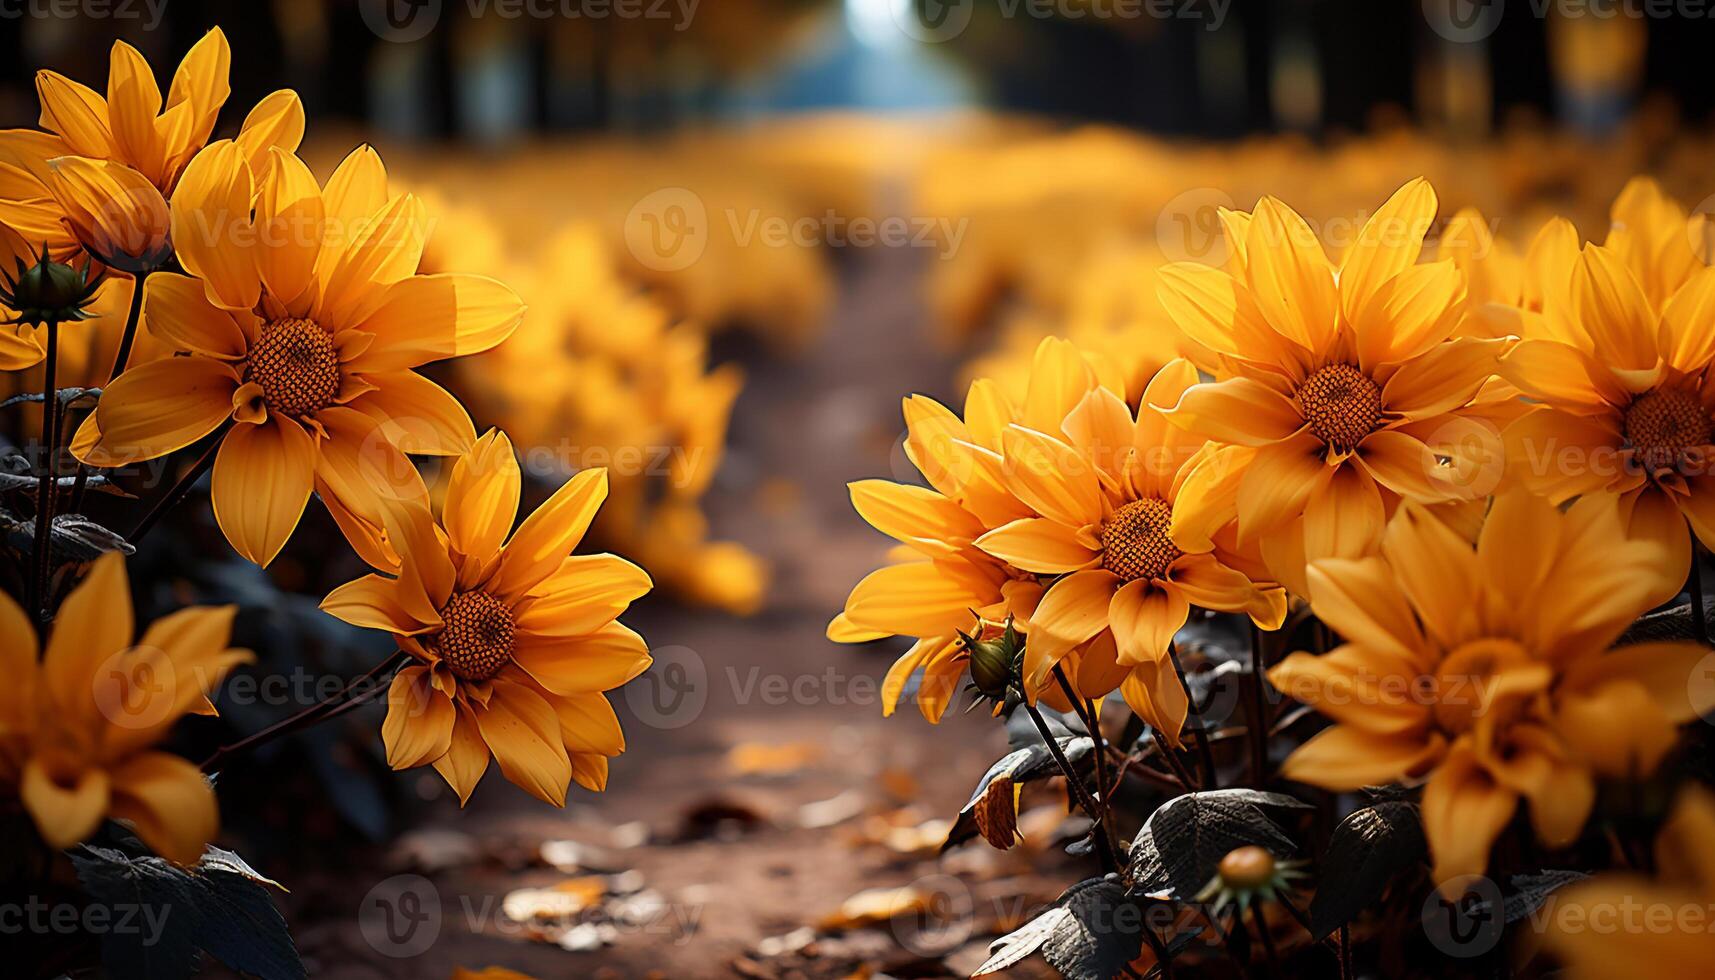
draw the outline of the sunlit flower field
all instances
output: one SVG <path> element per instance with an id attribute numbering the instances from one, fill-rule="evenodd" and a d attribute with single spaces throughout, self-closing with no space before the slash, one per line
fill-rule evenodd
<path id="1" fill-rule="evenodd" d="M 1093 17 L 1108 43 L 1156 51 L 1165 23 L 1128 23 L 1099 3 L 946 21 L 885 0 L 842 4 L 710 3 L 685 38 L 646 14 L 453 16 L 423 36 L 374 11 L 225 11 L 191 32 L 66 20 L 85 52 L 31 21 L 23 87 L 1 90 L 0 288 L 0 947 L 16 977 L 856 978 L 953 977 L 1707 977 L 1715 960 L 1715 611 L 1705 585 L 1715 529 L 1715 132 L 1663 101 L 1607 112 L 1645 58 L 1635 25 L 1547 27 L 1565 117 L 1486 119 L 1468 109 L 1474 69 L 1453 58 L 1408 118 L 1379 113 L 1359 131 L 1290 129 L 1309 88 L 1273 77 L 1277 126 L 1238 137 L 1181 137 L 979 100 L 890 111 L 861 101 L 648 124 L 652 93 L 612 84 L 643 64 L 685 86 L 656 96 L 683 109 L 704 76 L 809 88 L 812 43 L 833 36 L 892 52 L 867 81 L 929 70 L 882 43 L 943 51 L 972 78 L 1031 49 L 1018 36 Z M 570 130 L 408 132 L 397 106 L 440 103 L 501 128 L 508 66 L 546 50 L 547 87 L 639 113 Z M 374 45 L 369 115 L 349 113 L 302 64 L 273 74 L 261 22 L 290 39 L 352 35 Z M 432 44 L 471 86 L 443 91 L 417 75 Z M 1429 2 L 1425 30 L 1467 45 Z M 555 73 L 593 63 L 601 85 Z"/>

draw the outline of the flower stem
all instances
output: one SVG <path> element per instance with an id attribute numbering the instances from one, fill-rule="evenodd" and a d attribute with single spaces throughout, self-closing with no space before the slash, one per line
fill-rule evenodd
<path id="1" fill-rule="evenodd" d="M 1257 902 L 1252 904 L 1251 909 L 1254 926 L 1265 952 L 1271 976 L 1280 976 L 1280 966 L 1276 949 L 1263 912 L 1262 903 Z"/>
<path id="2" fill-rule="evenodd" d="M 404 650 L 397 652 L 332 695 L 303 710 L 235 742 L 220 747 L 200 764 L 204 772 L 214 771 L 225 760 L 317 722 L 334 718 L 370 700 L 384 687 L 374 682 L 380 675 L 403 665 L 410 657 Z"/>
<path id="3" fill-rule="evenodd" d="M 130 359 L 139 325 L 145 283 L 150 271 L 146 270 L 137 274 L 134 280 L 133 294 L 130 301 L 127 320 L 109 377 L 110 382 L 121 374 Z"/>
<path id="4" fill-rule="evenodd" d="M 52 572 L 51 551 L 51 531 L 55 499 L 57 494 L 56 467 L 59 442 L 59 410 L 57 393 L 58 321 L 50 319 L 45 324 L 47 339 L 45 362 L 42 431 L 42 460 L 38 492 L 34 549 L 35 567 L 34 592 L 39 622 L 47 624 L 52 618 L 49 584 Z"/>
<path id="5" fill-rule="evenodd" d="M 139 327 L 144 289 L 149 270 L 143 270 L 136 275 L 126 323 L 118 350 L 108 378 L 108 385 L 121 374 L 129 361 Z M 76 513 L 80 511 L 84 499 L 89 469 L 88 465 L 79 460 L 76 468 L 69 512 Z"/>
<path id="6" fill-rule="evenodd" d="M 1264 687 L 1267 663 L 1263 648 L 1265 639 L 1262 629 L 1251 623 L 1251 674 L 1249 686 L 1252 694 L 1251 715 L 1249 726 L 1251 754 L 1251 784 L 1259 789 L 1265 785 L 1267 773 L 1267 745 L 1269 722 Z"/>
<path id="7" fill-rule="evenodd" d="M 128 537 L 128 542 L 135 547 L 171 508 L 179 502 L 212 466 L 225 436 L 234 423 L 229 418 L 216 429 L 208 446 L 196 462 L 148 511 Z"/>
<path id="8" fill-rule="evenodd" d="M 1084 724 L 1092 740 L 1096 782 L 1098 793 L 1095 799 L 1102 816 L 1096 822 L 1095 831 L 1104 838 L 1109 838 L 1109 785 L 1107 780 L 1105 759 L 1106 749 L 1094 703 L 1082 699 L 1067 677 L 1062 666 L 1057 662 L 1052 670 L 1063 692 Z"/>
<path id="9" fill-rule="evenodd" d="M 1349 924 L 1342 924 L 1339 929 L 1340 980 L 1352 980 L 1352 966 Z"/>
<path id="10" fill-rule="evenodd" d="M 1190 792 L 1202 788 L 1178 757 L 1177 752 L 1168 742 L 1166 738 L 1158 728 L 1151 726 L 1151 731 L 1158 750 L 1186 791 Z"/>
<path id="11" fill-rule="evenodd" d="M 1035 724 L 1051 755 L 1064 776 L 1080 806 L 1095 825 L 1094 830 L 1099 856 L 1105 869 L 1117 870 L 1124 867 L 1117 854 L 1105 828 L 1101 812 L 1087 790 L 1082 779 L 1068 760 L 1037 708 L 1026 701 L 1024 707 Z"/>
<path id="12" fill-rule="evenodd" d="M 1216 766 L 1196 699 L 1187 682 L 1187 678 L 1177 651 L 1176 643 L 1170 641 L 1168 651 L 1180 685 L 1187 699 L 1188 716 L 1202 769 L 1202 789 L 1206 790 L 1218 788 L 1218 779 Z"/>

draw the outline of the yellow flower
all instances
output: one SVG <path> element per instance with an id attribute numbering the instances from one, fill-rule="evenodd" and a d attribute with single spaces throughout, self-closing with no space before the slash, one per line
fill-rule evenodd
<path id="1" fill-rule="evenodd" d="M 1346 643 L 1322 657 L 1297 652 L 1269 672 L 1273 685 L 1336 721 L 1293 753 L 1281 771 L 1290 778 L 1339 791 L 1395 781 L 1427 779 L 1421 807 L 1439 884 L 1484 871 L 1492 843 L 1524 800 L 1539 838 L 1554 848 L 1576 840 L 1595 800 L 1595 777 L 1642 778 L 1676 742 L 1677 726 L 1698 714 L 1688 689 L 1704 649 L 1692 643 L 1649 643 L 1609 650 L 1620 633 L 1648 608 L 1659 547 L 1627 539 L 1612 501 L 1589 497 L 1562 511 L 1522 489 L 1497 495 L 1474 544 L 1419 505 L 1405 502 L 1388 524 L 1378 556 L 1314 562 L 1308 572 L 1312 608 Z"/>
<path id="2" fill-rule="evenodd" d="M 416 661 L 393 677 L 383 731 L 389 764 L 399 770 L 431 763 L 464 802 L 486 770 L 491 752 L 507 779 L 553 805 L 563 805 L 569 779 L 598 792 L 606 786 L 608 759 L 624 750 L 618 719 L 602 692 L 619 687 L 647 669 L 651 661 L 642 637 L 614 620 L 652 585 L 645 571 L 614 555 L 571 556 L 607 494 L 606 471 L 592 468 L 573 477 L 508 537 L 521 495 L 521 475 L 508 438 L 492 430 L 454 465 L 439 524 L 420 500 L 396 501 L 386 509 L 387 534 L 401 561 L 397 576 L 370 575 L 338 588 L 323 601 L 322 609 L 353 625 L 384 630 Z"/>
<path id="3" fill-rule="evenodd" d="M 1024 633 L 1045 587 L 1035 574 L 1013 566 L 974 545 L 987 531 L 1036 514 L 1007 488 L 1001 451 L 1003 435 L 1014 422 L 1054 431 L 1096 382 L 1081 352 L 1066 341 L 1050 338 L 1039 344 L 1031 379 L 1021 404 L 1015 405 L 994 381 L 982 378 L 971 385 L 964 404 L 965 419 L 925 395 L 905 398 L 905 453 L 930 486 L 926 487 L 873 479 L 850 484 L 853 505 L 865 521 L 902 544 L 893 550 L 893 563 L 869 574 L 856 585 L 826 633 L 835 642 L 861 642 L 898 634 L 918 640 L 890 669 L 882 684 L 883 712 L 890 716 L 913 673 L 924 672 L 915 697 L 925 718 L 939 722 L 970 662 L 959 633 L 984 634 L 1010 620 Z M 1049 704 L 1067 711 L 1072 706 L 1052 687 L 1041 694 Z"/>
<path id="4" fill-rule="evenodd" d="M 195 862 L 218 829 L 218 810 L 211 786 L 194 764 L 152 748 L 185 713 L 210 711 L 206 695 L 233 666 L 249 659 L 249 652 L 227 648 L 235 607 L 187 608 L 154 622 L 135 645 L 132 606 L 123 557 L 111 552 L 96 561 L 84 581 L 66 597 L 40 661 L 37 635 L 23 609 L 0 593 L 0 658 L 4 658 L 7 682 L 0 698 L 0 781 L 13 784 L 46 843 L 64 849 L 90 837 L 105 817 L 126 822 L 159 855 L 180 863 Z"/>
<path id="5" fill-rule="evenodd" d="M 164 101 L 150 66 L 135 49 L 121 40 L 113 43 L 106 97 L 79 83 L 46 69 L 36 75 L 43 132 L 16 130 L 0 133 L 0 220 L 61 256 L 80 245 L 103 263 L 131 274 L 158 268 L 173 255 L 168 201 L 194 156 L 202 149 L 229 94 L 230 51 L 223 33 L 216 27 L 191 48 L 178 69 Z M 260 101 L 244 121 L 237 140 L 256 165 L 264 164 L 271 146 L 295 152 L 304 130 L 303 110 L 295 93 L 283 89 Z"/>
<path id="6" fill-rule="evenodd" d="M 1634 874 L 1610 873 L 1569 887 L 1553 896 L 1544 943 L 1564 964 L 1568 980 L 1606 980 L 1633 972 L 1646 963 L 1650 976 L 1668 980 L 1698 980 L 1709 975 L 1709 964 L 1715 960 L 1715 939 L 1708 928 L 1708 916 L 1715 903 L 1715 793 L 1690 783 L 1683 789 L 1671 815 L 1656 837 L 1656 880 Z"/>
<path id="7" fill-rule="evenodd" d="M 1025 690 L 1034 695 L 1050 686 L 1052 668 L 1075 649 L 1089 645 L 1076 671 L 1075 686 L 1084 697 L 1100 697 L 1119 687 L 1134 709 L 1170 738 L 1177 738 L 1187 705 L 1168 651 L 1193 606 L 1248 614 L 1264 630 L 1280 627 L 1287 604 L 1282 589 L 1256 585 L 1243 569 L 1255 567 L 1237 552 L 1231 532 L 1233 497 L 1220 489 L 1240 447 L 1219 448 L 1170 424 L 1162 413 L 1198 381 L 1197 370 L 1181 359 L 1164 367 L 1150 382 L 1136 415 L 1107 387 L 1092 387 L 1057 425 L 1040 430 L 1013 423 L 1001 435 L 1004 483 L 1033 513 L 983 534 L 975 545 L 1016 568 L 1037 574 L 1048 586 L 1033 614 L 1025 658 Z"/>
<path id="8" fill-rule="evenodd" d="M 1441 442 L 1460 433 L 1454 423 L 1491 376 L 1500 341 L 1471 338 L 1449 339 L 1461 318 L 1465 285 L 1450 261 L 1417 264 L 1423 238 L 1437 211 L 1436 195 L 1420 178 L 1401 187 L 1369 220 L 1335 269 L 1304 219 L 1275 199 L 1264 198 L 1252 215 L 1223 211 L 1231 252 L 1226 270 L 1190 263 L 1169 264 L 1161 272 L 1162 300 L 1183 330 L 1221 358 L 1228 378 L 1190 388 L 1168 417 L 1211 440 L 1256 448 L 1255 457 L 1243 471 L 1236 497 L 1240 540 L 1259 537 L 1271 571 L 1296 590 L 1304 561 L 1362 554 L 1374 547 L 1386 514 L 1402 499 L 1433 503 L 1468 496 L 1455 468 L 1441 462 L 1457 448 Z"/>
<path id="9" fill-rule="evenodd" d="M 1708 327 L 1715 306 L 1715 270 L 1705 265 L 1695 249 L 1698 224 L 1646 182 L 1633 181 L 1615 204 L 1615 223 L 1604 245 L 1561 245 L 1558 261 L 1545 267 L 1541 289 L 1567 298 L 1544 309 L 1537 334 L 1530 334 L 1500 361 L 1501 375 L 1544 406 L 1511 424 L 1505 433 L 1510 476 L 1557 504 L 1585 493 L 1617 494 L 1629 534 L 1658 542 L 1666 551 L 1657 598 L 1664 600 L 1679 590 L 1690 567 L 1692 534 L 1708 545 L 1715 542 L 1715 479 L 1708 471 L 1715 449 L 1715 389 L 1706 382 L 1715 357 L 1715 334 Z"/>
<path id="10" fill-rule="evenodd" d="M 446 455 L 465 452 L 476 439 L 471 420 L 453 396 L 412 369 L 431 361 L 486 350 L 512 334 L 525 309 L 509 288 L 484 276 L 416 274 L 427 222 L 420 203 L 410 195 L 389 197 L 383 163 L 367 146 L 351 153 L 322 188 L 297 156 L 275 148 L 258 174 L 241 145 L 221 140 L 191 162 L 174 197 L 175 239 L 180 260 L 197 278 L 158 272 L 145 282 L 144 326 L 161 344 L 182 354 L 133 367 L 111 384 L 72 446 L 79 458 L 104 467 L 155 458 L 189 445 L 228 423 L 213 468 L 213 506 L 220 526 L 238 553 L 261 565 L 272 561 L 295 527 L 313 488 L 366 559 L 380 567 L 388 562 L 377 533 L 382 498 L 421 494 L 414 470 L 400 452 Z"/>

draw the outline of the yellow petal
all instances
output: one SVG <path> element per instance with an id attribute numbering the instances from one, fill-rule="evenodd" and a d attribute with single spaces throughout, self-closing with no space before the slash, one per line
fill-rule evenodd
<path id="1" fill-rule="evenodd" d="M 857 584 L 848 598 L 845 613 L 848 621 L 858 627 L 920 637 L 947 635 L 974 624 L 971 610 L 984 607 L 999 599 L 999 588 L 964 562 L 925 561 L 888 566 L 872 572 Z"/>
<path id="2" fill-rule="evenodd" d="M 1335 558 L 1323 560 L 1309 566 L 1307 572 L 1311 605 L 1318 617 L 1341 636 L 1352 642 L 1381 652 L 1403 663 L 1418 663 L 1425 669 L 1431 667 L 1420 630 L 1409 603 L 1386 562 L 1379 555 L 1361 558 Z"/>
<path id="3" fill-rule="evenodd" d="M 1338 792 L 1351 792 L 1367 786 L 1385 785 L 1399 781 L 1438 759 L 1445 750 L 1445 739 L 1437 733 L 1382 736 L 1373 732 L 1334 724 L 1299 746 L 1282 765 L 1281 774 L 1286 778 Z"/>
<path id="4" fill-rule="evenodd" d="M 533 634 L 519 637 L 514 653 L 514 662 L 551 693 L 561 695 L 587 694 L 618 688 L 647 670 L 652 661 L 643 637 L 619 623 L 610 622 L 587 636 L 551 637 Z"/>
<path id="5" fill-rule="evenodd" d="M 248 354 L 251 338 L 240 322 L 254 322 L 254 317 L 247 312 L 231 312 L 210 304 L 201 281 L 168 272 L 160 272 L 147 277 L 141 321 L 150 334 L 172 349 L 194 352 L 225 360 L 239 360 Z"/>
<path id="6" fill-rule="evenodd" d="M 328 325 L 343 328 L 363 323 L 386 302 L 394 284 L 415 274 L 420 260 L 428 222 L 422 203 L 413 195 L 405 194 L 366 220 L 350 244 L 340 251 L 325 276 L 319 315 Z"/>
<path id="7" fill-rule="evenodd" d="M 435 761 L 447 753 L 450 747 L 456 712 L 451 698 L 433 687 L 429 669 L 412 665 L 401 670 L 392 678 L 387 697 L 387 711 L 382 730 L 389 766 L 396 770 L 408 769 Z"/>
<path id="8" fill-rule="evenodd" d="M 262 425 L 237 425 L 224 438 L 213 468 L 211 496 L 217 522 L 238 554 L 265 568 L 281 550 L 296 527 L 312 490 L 317 455 L 314 440 L 296 421 L 278 414 Z"/>
<path id="9" fill-rule="evenodd" d="M 89 732 L 104 726 L 91 693 L 101 663 L 131 646 L 134 635 L 134 623 L 127 572 L 122 554 L 111 551 L 95 561 L 82 582 L 68 596 L 59 609 L 42 662 L 42 678 L 61 721 L 74 731 Z"/>
<path id="10" fill-rule="evenodd" d="M 1119 664 L 1129 666 L 1166 659 L 1175 635 L 1184 625 L 1189 613 L 1189 601 L 1181 590 L 1171 584 L 1153 585 L 1141 579 L 1126 583 L 1114 593 L 1107 613 L 1117 644 Z"/>
<path id="11" fill-rule="evenodd" d="M 383 374 L 366 375 L 366 380 L 376 387 L 348 403 L 349 407 L 368 416 L 377 423 L 377 432 L 407 454 L 459 455 L 470 451 L 476 441 L 476 433 L 468 413 L 456 397 L 438 384 L 412 371 L 404 370 Z"/>
<path id="12" fill-rule="evenodd" d="M 375 343 L 355 361 L 356 369 L 368 371 L 398 370 L 448 358 L 465 356 L 491 349 L 510 337 L 524 318 L 525 306 L 514 291 L 496 280 L 474 275 L 439 274 L 426 276 L 411 275 L 375 289 L 384 296 L 377 307 L 357 328 L 376 335 Z"/>
<path id="13" fill-rule="evenodd" d="M 204 281 L 211 300 L 230 309 L 249 310 L 256 306 L 262 289 L 256 256 L 256 234 L 251 222 L 253 175 L 241 149 L 229 139 L 210 144 L 189 163 L 174 192 L 172 202 L 172 233 L 175 252 L 187 271 Z"/>
<path id="14" fill-rule="evenodd" d="M 305 115 L 301 101 L 295 92 L 283 89 L 273 92 L 257 103 L 246 117 L 234 141 L 244 153 L 253 173 L 262 174 L 269 169 L 271 156 L 277 151 L 293 159 L 305 132 Z M 320 244 L 321 227 L 318 216 L 316 245 Z"/>
<path id="15" fill-rule="evenodd" d="M 260 179 L 254 218 L 260 247 L 255 252 L 258 273 L 273 297 L 290 308 L 297 309 L 293 302 L 310 286 L 324 235 L 325 212 L 321 191 L 313 175 L 302 161 L 288 151 L 276 148 L 267 150 L 260 161 L 253 159 L 250 165 Z"/>
<path id="16" fill-rule="evenodd" d="M 1403 185 L 1371 216 L 1342 258 L 1339 279 L 1340 298 L 1347 317 L 1354 323 L 1360 323 L 1358 313 L 1384 283 L 1416 265 L 1424 237 L 1435 220 L 1438 204 L 1435 192 L 1426 179 L 1418 177 Z"/>
<path id="17" fill-rule="evenodd" d="M 132 273 L 156 268 L 173 253 L 170 243 L 171 223 L 167 203 L 159 191 L 142 173 L 121 164 L 81 157 L 60 157 L 50 162 L 48 185 L 80 243 L 101 262 Z"/>
<path id="18" fill-rule="evenodd" d="M 434 767 L 458 796 L 462 808 L 486 771 L 490 756 L 488 746 L 483 740 L 471 708 L 457 703 L 457 715 L 447 752 L 434 762 Z"/>
<path id="19" fill-rule="evenodd" d="M 1002 439 L 1005 464 L 1002 475 L 1007 486 L 1018 498 L 1041 514 L 1069 527 L 1078 528 L 1095 523 L 1103 515 L 1103 503 L 1094 464 L 1080 453 L 1060 440 L 1044 433 L 1014 425 L 1007 429 Z"/>
<path id="20" fill-rule="evenodd" d="M 443 524 L 454 549 L 485 564 L 498 554 L 516 518 L 521 494 L 521 473 L 510 440 L 500 430 L 492 430 L 477 441 L 470 453 L 459 458 L 454 464 L 443 509 Z"/>
<path id="21" fill-rule="evenodd" d="M 429 622 L 422 621 L 399 599 L 397 580 L 377 575 L 368 575 L 336 588 L 321 601 L 320 609 L 330 615 L 354 626 L 381 630 L 398 635 L 413 635 L 441 626 L 441 620 L 438 616 Z"/>
<path id="22" fill-rule="evenodd" d="M 1470 759 L 1468 752 L 1456 747 L 1431 777 L 1423 793 L 1422 820 L 1434 862 L 1433 879 L 1448 898 L 1458 898 L 1460 879 L 1472 875 L 1481 875 L 1488 867 L 1488 854 L 1494 842 L 1517 809 L 1517 794 L 1501 787 Z"/>
<path id="23" fill-rule="evenodd" d="M 1360 363 L 1368 371 L 1382 364 L 1408 361 L 1448 338 L 1458 323 L 1463 310 L 1464 280 L 1452 262 L 1444 261 L 1415 266 L 1384 282 L 1359 312 L 1356 324 Z"/>
<path id="24" fill-rule="evenodd" d="M 966 545 L 982 534 L 984 529 L 979 521 L 949 498 L 929 488 L 878 480 L 852 482 L 848 487 L 854 508 L 872 527 L 932 557 L 953 557 Z"/>
<path id="25" fill-rule="evenodd" d="M 632 603 L 652 589 L 652 580 L 643 569 L 625 559 L 609 554 L 564 557 L 554 572 L 530 590 L 529 598 L 519 605 L 516 625 L 521 633 L 547 637 L 581 636 L 595 632 L 610 623 Z"/>
<path id="26" fill-rule="evenodd" d="M 219 828 L 218 808 L 212 786 L 197 766 L 179 757 L 159 752 L 148 752 L 132 757 L 112 772 L 112 817 L 130 823 L 144 843 L 161 856 L 180 865 L 192 865 L 200 859 L 207 843 L 215 837 Z"/>
<path id="27" fill-rule="evenodd" d="M 1284 441 L 1304 427 L 1305 421 L 1298 409 L 1282 395 L 1256 380 L 1240 376 L 1217 382 L 1199 384 L 1190 388 L 1171 411 L 1165 413 L 1174 423 L 1210 439 L 1245 446 L 1262 446 Z"/>
<path id="28" fill-rule="evenodd" d="M 1657 318 L 1632 271 L 1609 249 L 1596 245 L 1587 245 L 1573 273 L 1574 306 L 1581 325 L 1591 338 L 1597 358 L 1612 367 L 1624 370 L 1649 370 L 1658 362 Z"/>
<path id="29" fill-rule="evenodd" d="M 21 801 L 32 817 L 42 838 L 54 849 L 68 848 L 88 838 L 96 830 L 107 811 L 110 799 L 110 781 L 107 773 L 99 769 L 86 769 L 65 781 L 57 780 L 49 774 L 41 759 L 36 756 L 24 764 L 18 789 Z"/>
<path id="30" fill-rule="evenodd" d="M 95 158 L 108 158 L 114 153 L 114 149 L 105 100 L 90 88 L 54 72 L 45 70 L 37 73 L 36 86 L 41 108 L 39 123 L 43 128 L 58 134 L 75 154 Z"/>
<path id="31" fill-rule="evenodd" d="M 1090 569 L 1065 576 L 1048 588 L 1031 618 L 1031 629 L 1026 651 L 1026 685 L 1028 690 L 1039 691 L 1047 684 L 1048 675 L 1054 665 L 1075 647 L 1089 640 L 1109 625 L 1109 606 L 1119 582 L 1118 577 L 1103 569 Z"/>
<path id="32" fill-rule="evenodd" d="M 1246 274 L 1251 292 L 1269 325 L 1280 335 L 1312 351 L 1324 351 L 1335 335 L 1338 301 L 1334 272 L 1315 234 L 1299 215 L 1274 198 L 1264 198 L 1253 212 L 1245 240 Z"/>
<path id="33" fill-rule="evenodd" d="M 541 696 L 521 685 L 497 679 L 488 706 L 474 709 L 480 735 L 492 751 L 505 777 L 545 802 L 558 806 L 564 806 L 566 789 L 571 777 L 571 767 L 562 733 L 562 720 L 553 706 Z M 587 723 L 584 717 L 575 719 L 581 727 Z M 569 699 L 555 699 L 563 704 Z"/>
<path id="34" fill-rule="evenodd" d="M 1090 565 L 1098 553 L 1079 542 L 1075 529 L 1046 518 L 1024 518 L 987 532 L 976 541 L 976 545 L 984 551 L 1023 570 L 1045 574 L 1072 572 Z"/>
<path id="35" fill-rule="evenodd" d="M 1323 443 L 1307 433 L 1287 441 L 1259 449 L 1245 469 L 1236 500 L 1237 517 L 1241 541 L 1277 528 L 1301 514 L 1308 499 L 1331 479 L 1331 471 L 1322 458 Z"/>
<path id="36" fill-rule="evenodd" d="M 592 468 L 577 473 L 524 521 L 503 549 L 497 570 L 490 584 L 490 590 L 509 599 L 520 598 L 530 592 L 561 567 L 563 561 L 582 539 L 607 494 L 607 471 L 603 468 Z"/>

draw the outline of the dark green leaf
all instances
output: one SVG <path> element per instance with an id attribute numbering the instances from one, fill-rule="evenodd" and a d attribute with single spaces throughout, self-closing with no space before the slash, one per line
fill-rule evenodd
<path id="1" fill-rule="evenodd" d="M 1387 801 L 1351 812 L 1333 832 L 1321 866 L 1321 877 L 1310 911 L 1314 936 L 1318 941 L 1352 920 L 1359 912 L 1376 901 L 1398 874 L 1422 860 L 1428 852 L 1417 805 L 1403 801 Z"/>
<path id="2" fill-rule="evenodd" d="M 1295 851 L 1295 844 L 1261 807 L 1306 808 L 1307 804 L 1283 794 L 1238 788 L 1184 794 L 1169 800 L 1153 811 L 1133 844 L 1133 880 L 1139 882 L 1164 876 L 1172 895 L 1182 899 L 1195 894 L 1213 877 L 1217 864 L 1230 850 L 1247 845 L 1261 846 L 1281 858 Z M 1136 863 L 1140 855 L 1147 861 L 1152 848 L 1161 865 L 1159 872 L 1145 864 L 1142 868 Z M 1146 834 L 1151 843 L 1139 846 Z"/>
<path id="3" fill-rule="evenodd" d="M 235 853 L 210 847 L 196 867 L 182 868 L 153 855 L 139 856 L 112 848 L 85 845 L 69 853 L 80 880 L 96 906 L 107 907 L 115 924 L 125 917 L 139 926 L 131 929 L 109 928 L 101 936 L 103 961 L 108 973 L 121 980 L 178 980 L 193 973 L 198 949 L 209 953 L 236 971 L 268 980 L 302 980 L 306 975 L 284 923 L 267 890 L 280 886 L 256 872 Z"/>
<path id="4" fill-rule="evenodd" d="M 1124 884 L 1115 877 L 1088 879 L 1069 888 L 1056 902 L 1054 906 L 1018 930 L 995 941 L 990 947 L 990 957 L 972 974 L 978 976 L 999 972 L 1040 951 L 1047 962 L 1069 980 L 1103 980 L 1126 975 L 1126 966 L 1139 957 L 1146 917 L 1144 907 L 1127 895 Z"/>

